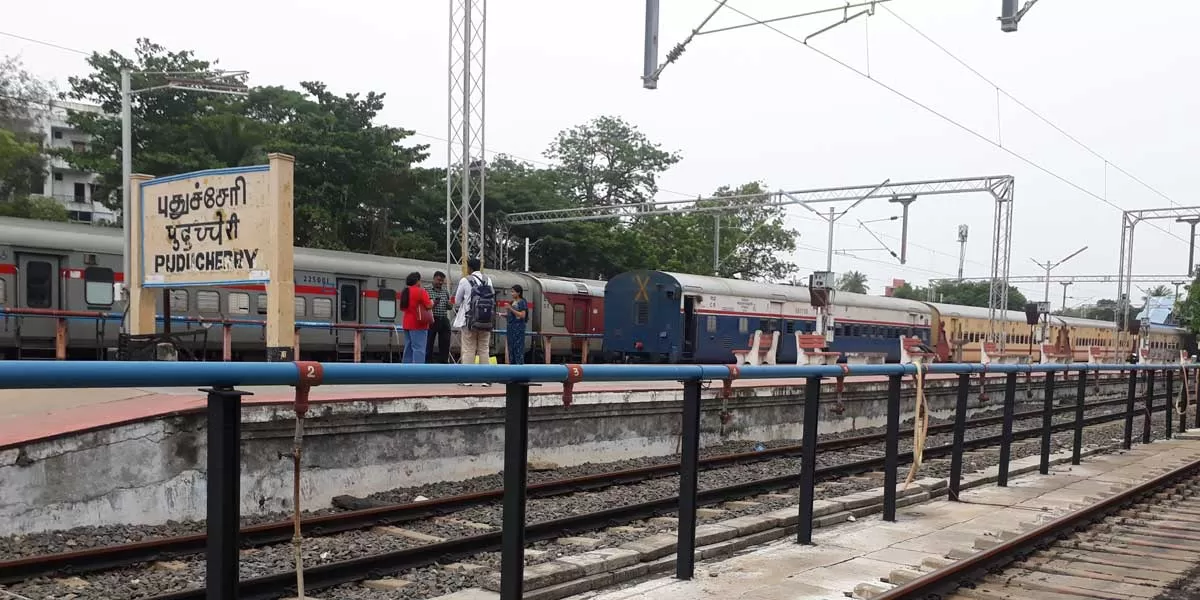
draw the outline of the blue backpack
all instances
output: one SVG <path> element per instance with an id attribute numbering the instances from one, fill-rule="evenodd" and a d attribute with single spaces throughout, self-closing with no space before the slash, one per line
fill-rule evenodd
<path id="1" fill-rule="evenodd" d="M 466 315 L 466 326 L 472 330 L 487 331 L 493 330 L 495 309 L 496 304 L 494 290 L 491 281 L 482 276 L 478 277 L 472 275 L 467 278 L 473 291 L 468 306 L 468 311 Z"/>

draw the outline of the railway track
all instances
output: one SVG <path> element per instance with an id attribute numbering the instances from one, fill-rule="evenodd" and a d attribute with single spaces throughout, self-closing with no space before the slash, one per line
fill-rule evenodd
<path id="1" fill-rule="evenodd" d="M 402 571 L 440 564 L 499 549 L 500 531 L 491 530 L 306 568 L 306 580 L 311 588 L 318 589 L 363 579 L 368 573 Z M 79 574 L 124 567 L 138 563 L 163 560 L 204 550 L 204 535 L 191 535 L 55 555 L 31 557 L 0 564 L 0 583 L 11 583 L 54 574 Z M 502 497 L 501 489 L 311 518 L 303 523 L 308 536 L 325 536 L 387 524 L 407 523 L 495 503 Z M 527 541 L 549 540 L 580 531 L 593 531 L 673 512 L 678 499 L 670 495 L 643 502 L 634 502 L 601 510 L 533 523 L 527 529 Z M 548 498 L 669 477 L 678 471 L 678 462 L 543 483 L 530 486 L 530 498 Z M 872 457 L 826 464 L 816 471 L 821 481 L 882 469 L 884 462 L 882 452 L 862 452 L 862 447 L 883 442 L 883 433 L 822 441 L 818 446 L 823 455 L 851 449 Z M 700 505 L 712 505 L 789 488 L 799 483 L 798 468 L 789 474 L 750 480 L 700 491 Z M 787 446 L 756 452 L 705 457 L 702 468 L 709 470 L 797 456 L 799 446 Z M 271 575 L 244 578 L 240 588 L 244 598 L 270 598 L 293 581 L 294 573 L 283 572 Z M 266 546 L 291 540 L 291 522 L 266 524 L 244 529 L 244 547 Z M 930 445 L 924 452 L 929 460 L 950 454 L 951 445 L 936 443 L 954 428 L 947 424 L 930 427 Z M 982 435 L 966 441 L 967 450 L 999 445 L 1000 435 Z M 1084 426 L 1095 426 L 1123 419 L 1123 412 L 1086 416 Z M 158 596 L 161 600 L 205 597 L 202 587 Z M 994 416 L 967 421 L 971 430 L 1000 425 L 1002 417 Z M 1085 405 L 1089 412 L 1124 406 L 1125 400 L 1098 401 Z M 1014 430 L 1014 441 L 1040 436 L 1040 427 Z M 1017 413 L 1015 422 L 1042 418 L 1041 409 Z M 1073 419 L 1055 424 L 1054 431 L 1073 430 Z M 1076 411 L 1075 405 L 1055 408 L 1056 415 Z M 901 454 L 900 461 L 912 460 L 910 452 Z"/>
<path id="2" fill-rule="evenodd" d="M 1094 504 L 1018 534 L 1000 544 L 906 582 L 871 598 L 875 600 L 1069 600 L 1092 599 L 1123 600 L 1181 600 L 1200 596 L 1200 461 L 1192 457 L 1168 472 Z"/>

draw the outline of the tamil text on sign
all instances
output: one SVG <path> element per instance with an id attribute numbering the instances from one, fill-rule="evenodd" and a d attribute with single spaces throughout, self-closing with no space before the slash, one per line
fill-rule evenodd
<path id="1" fill-rule="evenodd" d="M 268 188 L 269 167 L 264 165 L 205 171 L 150 180 L 142 184 L 140 197 L 142 217 L 141 255 L 145 287 L 174 287 L 194 285 L 265 283 L 270 279 L 266 244 L 270 244 L 270 226 L 274 213 Z"/>

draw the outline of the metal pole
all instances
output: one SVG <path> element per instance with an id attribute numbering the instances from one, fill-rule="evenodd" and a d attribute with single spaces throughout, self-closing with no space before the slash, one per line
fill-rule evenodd
<path id="1" fill-rule="evenodd" d="M 953 435 L 953 447 L 951 461 L 951 471 L 948 489 L 948 499 L 952 501 L 958 501 L 961 482 L 968 397 L 970 384 L 970 374 L 959 374 L 958 380 L 954 430 Z"/>
<path id="2" fill-rule="evenodd" d="M 1193 276 L 1195 275 L 1194 270 L 1195 232 L 1198 221 L 1190 221 L 1190 228 L 1191 232 L 1189 238 L 1189 255 L 1187 269 L 1187 273 Z"/>
<path id="3" fill-rule="evenodd" d="M 1082 441 L 1086 399 L 1087 371 L 1081 369 L 1078 373 L 1078 377 L 1076 393 L 1076 410 L 1074 420 L 1074 435 L 1073 440 L 1071 465 L 1079 465 L 1081 461 Z M 1096 376 L 1098 382 L 1100 376 L 1098 372 Z"/>
<path id="4" fill-rule="evenodd" d="M 900 406 L 902 375 L 897 374 L 889 377 L 886 423 L 884 484 L 884 501 L 883 520 L 894 522 L 896 518 L 896 492 L 898 473 Z"/>
<path id="5" fill-rule="evenodd" d="M 524 237 L 524 271 L 529 273 L 530 269 L 530 242 L 528 237 Z"/>
<path id="6" fill-rule="evenodd" d="M 682 440 L 681 445 L 677 552 L 676 567 L 676 578 L 683 580 L 691 579 L 694 575 L 696 514 L 697 507 L 699 434 L 701 413 L 701 400 L 702 390 L 700 381 L 686 381 L 684 391 L 684 402 L 681 427 Z"/>
<path id="7" fill-rule="evenodd" d="M 960 242 L 960 248 L 959 261 L 957 275 L 957 279 L 961 281 L 963 277 L 964 266 L 965 258 L 965 250 L 966 240 L 962 239 Z"/>
<path id="8" fill-rule="evenodd" d="M 528 420 L 530 389 L 528 383 L 509 383 L 506 387 L 504 448 L 502 541 L 500 595 L 501 600 L 521 600 L 523 588 L 525 527 L 526 516 L 528 432 Z"/>
<path id="9" fill-rule="evenodd" d="M 806 381 L 802 433 L 801 478 L 799 496 L 800 501 L 797 540 L 799 544 L 812 544 L 813 515 L 815 494 L 815 479 L 818 425 L 821 384 L 821 377 L 808 377 Z"/>
<path id="10" fill-rule="evenodd" d="M 909 207 L 911 200 L 909 201 L 902 201 L 902 233 L 900 255 L 900 264 L 906 264 L 907 242 Z"/>
<path id="11" fill-rule="evenodd" d="M 1060 310 L 1064 311 L 1066 310 L 1067 294 L 1067 289 L 1073 282 L 1060 282 L 1063 288 L 1062 304 L 1061 305 Z"/>
<path id="12" fill-rule="evenodd" d="M 714 214 L 713 269 L 713 275 L 718 277 L 718 270 L 720 262 L 720 214 Z"/>
<path id="13" fill-rule="evenodd" d="M 240 519 L 240 453 L 241 397 L 250 394 L 227 387 L 215 387 L 201 390 L 207 393 L 207 531 L 206 554 L 206 597 L 210 600 L 238 599 Z"/>
<path id="14" fill-rule="evenodd" d="M 1017 372 L 1011 372 L 1007 374 L 1005 389 L 1000 453 L 997 482 L 998 487 L 1004 487 L 1008 486 L 1009 470 L 1009 464 L 1011 456 L 1011 446 L 1013 439 L 1013 430 L 1015 406 L 1015 396 L 1017 377 Z"/>
<path id="15" fill-rule="evenodd" d="M 1039 468 L 1039 473 L 1044 475 L 1049 473 L 1051 447 L 1052 439 L 1053 413 L 1054 409 L 1055 371 L 1050 371 L 1045 374 L 1045 384 L 1043 404 L 1043 415 L 1041 449 Z M 1064 371 L 1064 381 L 1067 376 Z"/>
<path id="16" fill-rule="evenodd" d="M 123 199 L 122 211 L 124 288 L 129 291 L 130 281 L 132 276 L 131 265 L 131 208 L 132 202 L 130 184 L 132 169 L 131 74 L 129 69 L 121 69 L 122 134 L 122 180 L 121 184 Z M 128 320 L 123 318 L 122 323 L 124 331 L 128 332 Z"/>
<path id="17" fill-rule="evenodd" d="M 827 254 L 826 271 L 832 271 L 832 262 L 834 238 L 835 216 L 835 209 L 831 207 L 829 210 L 828 221 L 828 233 Z"/>
<path id="18" fill-rule="evenodd" d="M 657 59 L 658 51 L 660 0 L 646 0 L 644 52 L 643 83 L 644 89 L 657 89 L 657 79 L 655 75 L 657 68 Z"/>

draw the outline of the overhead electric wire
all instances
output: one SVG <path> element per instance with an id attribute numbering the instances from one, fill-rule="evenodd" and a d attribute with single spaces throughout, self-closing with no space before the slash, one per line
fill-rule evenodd
<path id="1" fill-rule="evenodd" d="M 1006 90 L 929 36 L 887 6 L 880 6 L 885 10 L 910 29 L 962 66 L 993 87 L 1016 104 L 1071 141 L 1105 163 L 1105 167 L 1111 167 L 1176 206 L 1180 204 L 1153 186 L 1119 166 L 1087 144 L 1083 142 Z"/>
<path id="2" fill-rule="evenodd" d="M 1028 165 L 1091 197 L 1123 212 L 1127 210 L 1117 204 L 1087 189 L 1064 176 L 999 143 L 930 106 L 867 74 L 839 59 L 770 24 L 762 21 L 727 3 L 726 8 L 787 38 L 864 78 L 968 133 L 1000 149 Z M 1148 225 L 1183 243 L 1188 241 L 1159 226 L 1155 222 L 1147 221 Z"/>

